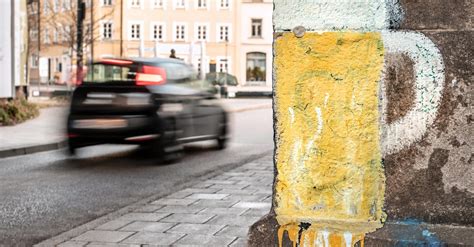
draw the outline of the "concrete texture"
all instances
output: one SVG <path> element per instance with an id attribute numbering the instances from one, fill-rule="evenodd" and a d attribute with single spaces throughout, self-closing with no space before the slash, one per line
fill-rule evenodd
<path id="1" fill-rule="evenodd" d="M 474 226 L 474 167 L 472 166 L 473 146 L 472 107 L 472 81 L 474 81 L 473 66 L 474 48 L 471 43 L 474 38 L 473 22 L 474 4 L 468 0 L 460 0 L 449 2 L 437 0 L 423 1 L 409 1 L 403 0 L 401 5 L 405 13 L 405 17 L 401 24 L 402 29 L 418 30 L 432 40 L 441 51 L 445 65 L 445 84 L 442 101 L 435 122 L 420 141 L 394 154 L 385 157 L 385 163 L 387 180 L 386 209 L 389 219 L 398 220 L 413 218 L 428 222 L 439 224 L 454 224 Z M 394 59 L 388 59 L 393 75 L 403 80 L 388 79 L 392 84 L 397 85 L 411 74 L 410 67 L 394 66 Z M 389 91 L 388 97 L 396 98 L 399 93 L 395 91 Z M 399 100 L 403 104 L 410 104 L 410 98 Z M 403 116 L 401 112 L 392 116 L 398 118 Z M 409 94 L 409 90 L 403 90 Z"/>

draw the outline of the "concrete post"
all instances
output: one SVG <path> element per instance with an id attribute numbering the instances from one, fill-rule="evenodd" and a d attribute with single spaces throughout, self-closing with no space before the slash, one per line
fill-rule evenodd
<path id="1" fill-rule="evenodd" d="M 249 233 L 249 246 L 353 246 L 358 243 L 377 246 L 407 243 L 418 245 L 455 244 L 473 243 L 474 199 L 472 156 L 472 139 L 461 133 L 471 128 L 472 112 L 468 111 L 468 86 L 472 76 L 472 46 L 468 43 L 473 37 L 472 23 L 473 7 L 469 0 L 454 3 L 438 0 L 422 3 L 405 0 L 334 1 L 330 0 L 275 0 L 274 17 L 275 36 L 274 51 L 275 175 L 273 206 L 269 214 L 253 225 Z"/>

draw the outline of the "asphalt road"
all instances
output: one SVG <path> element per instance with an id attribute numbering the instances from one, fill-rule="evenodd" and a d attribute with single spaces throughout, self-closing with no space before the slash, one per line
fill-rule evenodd
<path id="1" fill-rule="evenodd" d="M 75 158 L 66 157 L 64 150 L 48 152 L 0 160 L 0 245 L 30 245 L 51 237 L 155 194 L 166 194 L 177 190 L 180 184 L 194 180 L 207 173 L 229 166 L 243 163 L 253 158 L 270 153 L 273 148 L 273 137 L 271 109 L 262 109 L 231 114 L 232 138 L 228 148 L 221 151 L 215 150 L 211 141 L 186 146 L 186 156 L 178 163 L 166 165 L 157 165 L 153 160 L 141 157 L 134 147 L 105 145 L 86 148 Z"/>

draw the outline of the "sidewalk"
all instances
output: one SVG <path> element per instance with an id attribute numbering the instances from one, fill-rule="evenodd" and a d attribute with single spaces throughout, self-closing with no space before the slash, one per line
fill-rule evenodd
<path id="1" fill-rule="evenodd" d="M 178 246 L 190 245 L 197 246 L 246 246 L 246 238 L 249 227 L 261 217 L 270 211 L 272 196 L 273 170 L 272 154 L 206 180 L 202 180 L 187 188 L 141 206 L 130 212 L 110 218 L 106 216 L 102 217 L 108 220 L 104 222 L 92 222 L 40 243 L 36 246 L 141 246 L 165 246 L 169 245 Z"/>
<path id="2" fill-rule="evenodd" d="M 51 107 L 40 110 L 40 116 L 24 123 L 13 126 L 0 126 L 0 158 L 8 157 L 58 149 L 65 146 L 65 124 L 68 111 L 68 107 Z M 219 100 L 226 109 L 230 112 L 239 112 L 243 111 L 267 108 L 271 108 L 271 99 L 225 99 Z"/>
<path id="3" fill-rule="evenodd" d="M 64 145 L 62 142 L 65 136 L 65 125 L 67 113 L 67 107 L 49 107 L 51 108 L 40 109 L 40 115 L 36 118 L 14 126 L 0 126 L 0 158 L 38 152 L 43 151 L 57 149 Z"/>

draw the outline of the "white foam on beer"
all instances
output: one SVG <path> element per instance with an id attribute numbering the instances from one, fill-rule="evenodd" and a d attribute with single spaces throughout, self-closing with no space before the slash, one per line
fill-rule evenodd
<path id="1" fill-rule="evenodd" d="M 402 12 L 398 3 L 396 0 L 274 0 L 275 5 L 273 19 L 276 31 L 292 30 L 295 26 L 304 26 L 307 30 L 318 31 L 343 30 L 361 30 L 368 31 L 383 30 L 395 25 L 399 22 L 402 17 Z"/>

